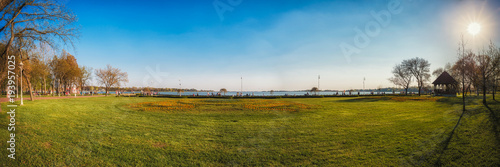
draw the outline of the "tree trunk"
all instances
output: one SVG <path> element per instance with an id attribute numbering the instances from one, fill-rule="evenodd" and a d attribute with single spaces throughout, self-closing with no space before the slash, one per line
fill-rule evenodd
<path id="1" fill-rule="evenodd" d="M 469 90 L 469 95 L 473 95 L 472 94 L 471 84 L 469 84 L 467 89 Z"/>
<path id="2" fill-rule="evenodd" d="M 31 83 L 29 79 L 23 69 L 23 75 L 26 80 L 26 81 L 28 84 L 29 91 L 30 95 L 30 101 L 34 101 L 33 92 L 32 84 Z"/>
<path id="3" fill-rule="evenodd" d="M 0 81 L 7 77 L 7 72 L 2 72 L 0 69 Z M 5 91 L 6 89 L 8 93 L 8 87 L 5 87 Z M 10 97 L 8 95 L 5 96 Z M 16 79 L 17 81 L 17 76 Z M 16 92 L 17 94 L 17 89 Z"/>
<path id="4" fill-rule="evenodd" d="M 405 88 L 405 95 L 408 95 L 408 91 L 409 85 L 408 83 Z"/>
<path id="5" fill-rule="evenodd" d="M 43 77 L 43 83 L 44 87 L 43 94 L 46 94 L 46 79 L 47 78 Z"/>
<path id="6" fill-rule="evenodd" d="M 43 94 L 43 81 L 40 81 L 39 90 L 38 88 L 38 92 L 39 96 L 41 94 Z M 37 86 L 38 86 L 38 85 L 37 84 Z"/>
<path id="7" fill-rule="evenodd" d="M 81 92 L 80 92 L 83 97 L 84 94 L 84 90 L 85 84 L 82 84 L 81 88 Z"/>
<path id="8" fill-rule="evenodd" d="M 493 100 L 495 100 L 496 86 L 496 80 L 494 77 L 492 88 L 493 88 L 492 92 L 492 96 Z"/>
<path id="9" fill-rule="evenodd" d="M 57 89 L 58 96 L 60 97 L 60 92 L 61 94 L 60 90 L 61 84 L 60 86 L 61 82 L 59 78 L 58 82 Z"/>
<path id="10" fill-rule="evenodd" d="M 492 96 L 493 100 L 495 100 L 495 91 L 496 87 L 494 86 L 493 85 Z"/>
<path id="11" fill-rule="evenodd" d="M 485 81 L 486 77 L 483 73 L 483 104 L 486 104 L 486 92 L 487 94 L 486 89 L 486 79 Z"/>
<path id="12" fill-rule="evenodd" d="M 56 90 L 55 85 L 55 80 L 57 79 L 53 78 L 52 92 L 52 96 L 55 96 L 56 92 L 57 94 Z"/>
<path id="13" fill-rule="evenodd" d="M 418 96 L 421 96 L 421 86 L 419 84 L 418 88 L 419 86 L 418 91 Z"/>
<path id="14" fill-rule="evenodd" d="M 465 96 L 465 72 L 463 70 L 465 69 L 462 69 L 462 95 L 463 109 L 463 113 L 464 113 L 466 109 Z"/>

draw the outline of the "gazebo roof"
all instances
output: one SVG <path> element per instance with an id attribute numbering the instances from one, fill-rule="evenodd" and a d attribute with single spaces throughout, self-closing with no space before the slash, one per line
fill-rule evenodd
<path id="1" fill-rule="evenodd" d="M 437 85 L 435 84 L 454 84 L 458 83 L 450 74 L 445 71 L 431 84 Z"/>

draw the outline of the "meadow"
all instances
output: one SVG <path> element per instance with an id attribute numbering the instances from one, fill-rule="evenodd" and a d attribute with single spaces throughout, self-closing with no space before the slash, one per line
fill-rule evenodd
<path id="1" fill-rule="evenodd" d="M 498 166 L 500 162 L 500 138 L 498 124 L 500 103 L 490 99 L 488 108 L 481 104 L 479 98 L 473 97 L 467 99 L 467 110 L 461 119 L 461 98 L 453 98 L 373 96 L 375 97 L 362 97 L 247 99 L 210 99 L 131 97 L 105 97 L 25 101 L 25 105 L 18 108 L 16 116 L 16 160 L 7 159 L 8 119 L 6 103 L 2 104 L 0 128 L 0 147 L 4 150 L 0 159 L 0 166 L 265 166 L 413 166 Z"/>

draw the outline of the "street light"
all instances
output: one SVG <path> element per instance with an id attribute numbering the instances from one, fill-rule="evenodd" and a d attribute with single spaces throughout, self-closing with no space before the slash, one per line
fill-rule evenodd
<path id="1" fill-rule="evenodd" d="M 182 86 L 180 78 L 179 80 L 179 88 L 180 86 L 179 92 L 179 96 L 182 96 Z"/>
<path id="2" fill-rule="evenodd" d="M 363 91 L 365 88 L 365 82 L 366 78 L 364 76 L 363 81 Z"/>
<path id="3" fill-rule="evenodd" d="M 319 91 L 320 87 L 320 75 L 318 75 L 318 87 L 317 87 Z"/>

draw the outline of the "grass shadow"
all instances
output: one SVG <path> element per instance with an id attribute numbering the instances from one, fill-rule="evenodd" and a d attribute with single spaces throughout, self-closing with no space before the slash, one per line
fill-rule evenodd
<path id="1" fill-rule="evenodd" d="M 479 110 L 475 109 L 469 110 L 469 109 L 464 112 L 462 112 L 457 122 L 452 130 L 443 141 L 438 144 L 433 155 L 437 157 L 436 161 L 431 165 L 438 166 L 442 166 L 447 164 L 443 162 L 442 163 L 442 159 L 445 154 L 445 151 L 449 149 L 449 145 L 454 136 L 458 137 L 456 132 L 458 127 L 459 126 L 464 115 L 470 116 L 481 113 L 488 112 L 489 110 L 489 120 L 492 124 L 491 130 L 494 131 L 495 139 L 496 143 L 495 145 L 500 148 L 500 130 L 499 126 L 500 124 L 500 120 L 498 116 L 500 114 L 494 109 L 497 109 L 496 105 L 500 105 L 500 104 L 494 104 L 495 106 L 493 108 L 487 104 L 483 104 L 486 110 Z M 451 98 L 444 98 L 437 101 L 453 105 L 462 105 L 463 101 L 460 97 L 460 100 Z M 466 104 L 475 105 L 480 104 L 477 97 L 470 97 L 466 99 Z"/>
<path id="2" fill-rule="evenodd" d="M 407 162 L 406 160 L 407 165 L 413 166 L 442 166 L 447 164 L 441 161 L 445 155 L 445 151 L 449 149 L 449 145 L 456 135 L 457 138 L 457 130 L 466 112 L 462 112 L 455 125 L 451 131 L 445 130 L 441 133 L 439 133 L 438 137 L 431 138 L 424 143 L 432 143 L 433 147 L 428 150 L 424 149 L 422 154 L 417 154 L 411 155 Z"/>
<path id="3" fill-rule="evenodd" d="M 497 114 L 495 110 L 493 110 L 487 103 L 483 105 L 488 109 L 490 113 L 489 118 L 492 123 L 492 129 L 494 132 L 497 146 L 500 148 L 500 131 L 499 133 L 500 119 L 498 117 L 498 112 Z"/>
<path id="4" fill-rule="evenodd" d="M 378 96 L 374 97 L 365 97 L 353 98 L 345 99 L 337 101 L 335 102 L 374 102 L 383 101 L 402 102 L 410 102 L 415 101 L 413 102 L 426 101 L 430 101 L 434 102 L 439 100 L 443 98 L 428 96 Z M 458 105 L 458 102 L 452 101 L 449 102 L 457 103 Z M 447 101 L 442 101 L 445 102 Z"/>
<path id="5" fill-rule="evenodd" d="M 449 144 L 454 135 L 456 130 L 460 123 L 465 113 L 465 111 L 463 111 L 458 120 L 452 131 L 450 132 L 448 136 L 445 140 L 438 144 L 437 154 L 439 155 L 435 163 L 433 164 L 436 166 L 440 166 L 444 165 L 441 161 L 442 156 L 444 152 L 448 149 Z"/>
<path id="6" fill-rule="evenodd" d="M 450 97 L 446 98 L 441 98 L 436 101 L 442 103 L 443 103 L 451 105 L 462 105 L 463 103 L 463 99 L 460 97 Z M 477 99 L 474 97 L 466 97 L 466 104 L 473 102 L 475 102 L 473 101 Z"/>
<path id="7" fill-rule="evenodd" d="M 440 98 L 437 100 L 435 101 L 437 102 L 450 105 L 463 105 L 463 101 L 462 97 L 446 97 L 444 98 Z M 477 96 L 466 96 L 465 100 L 466 106 L 471 105 L 475 105 L 480 103 L 477 102 L 478 98 Z M 470 114 L 469 112 L 468 114 Z"/>

